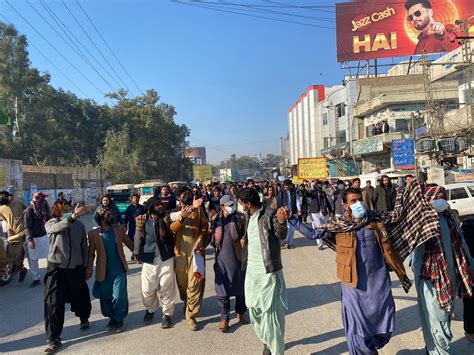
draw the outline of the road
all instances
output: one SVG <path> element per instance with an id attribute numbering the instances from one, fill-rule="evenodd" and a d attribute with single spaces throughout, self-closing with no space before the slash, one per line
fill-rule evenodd
<path id="1" fill-rule="evenodd" d="M 209 248 L 207 258 L 207 281 L 205 297 L 199 322 L 201 331 L 191 333 L 183 319 L 183 306 L 180 302 L 176 307 L 173 329 L 160 329 L 161 314 L 155 314 L 155 323 L 144 327 L 142 320 L 144 313 L 140 292 L 140 266 L 132 264 L 128 276 L 128 288 L 130 307 L 129 314 L 125 321 L 127 330 L 120 334 L 104 331 L 107 321 L 101 314 L 98 300 L 93 299 L 92 305 L 91 328 L 85 332 L 78 329 L 78 319 L 68 310 L 62 337 L 64 341 L 62 353 L 123 354 L 150 354 L 154 353 L 169 354 L 261 354 L 262 345 L 256 337 L 250 325 L 240 326 L 232 319 L 229 334 L 222 334 L 217 331 L 219 316 L 213 284 L 213 254 Z M 295 240 L 297 249 L 282 251 L 283 264 L 289 299 L 289 308 L 286 318 L 286 348 L 288 354 L 329 354 L 348 353 L 340 313 L 340 287 L 335 275 L 335 254 L 330 250 L 318 251 L 313 242 L 298 236 Z M 38 354 L 42 352 L 46 342 L 43 319 L 42 286 L 32 289 L 28 287 L 31 281 L 28 275 L 24 283 L 16 281 L 0 289 L 0 353 Z M 380 353 L 387 354 L 422 355 L 424 344 L 417 311 L 415 289 L 405 294 L 398 281 L 393 281 L 393 291 L 397 306 L 395 334 L 390 342 Z M 474 354 L 474 347 L 463 337 L 462 320 L 462 304 L 458 299 L 452 328 L 454 336 L 452 347 L 452 354 Z M 91 216 L 84 218 L 86 226 L 91 227 Z M 40 263 L 44 275 L 46 262 Z M 92 290 L 93 281 L 88 283 Z"/>

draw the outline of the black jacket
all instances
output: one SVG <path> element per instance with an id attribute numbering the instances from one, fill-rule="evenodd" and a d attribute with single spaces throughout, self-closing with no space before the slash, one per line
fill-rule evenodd
<path id="1" fill-rule="evenodd" d="M 307 194 L 310 198 L 311 196 L 311 201 L 309 205 L 309 212 L 312 213 L 317 213 L 321 212 L 325 215 L 329 215 L 328 214 L 333 212 L 332 209 L 331 205 L 327 196 L 325 192 L 321 190 L 317 190 L 315 189 Z"/>
<path id="2" fill-rule="evenodd" d="M 292 214 L 296 214 L 298 212 L 297 205 L 297 200 L 298 196 L 294 188 L 290 192 L 290 197 L 291 201 L 288 201 L 288 191 L 284 189 L 283 189 L 280 194 L 281 194 L 281 202 L 282 206 L 287 206 L 290 211 L 291 209 Z"/>
<path id="3" fill-rule="evenodd" d="M 174 256 L 174 235 L 169 227 L 171 222 L 168 215 L 161 219 L 164 229 L 164 236 L 160 238 L 158 224 L 160 221 L 159 217 L 155 222 L 145 215 L 143 215 L 138 217 L 146 220 L 142 228 L 136 228 L 136 233 L 134 239 L 134 254 L 139 255 L 144 263 L 152 264 L 155 257 L 156 248 L 158 247 L 162 261 L 166 261 Z M 150 233 L 146 232 L 150 230 L 150 226 L 152 230 Z M 148 222 L 149 228 L 146 227 Z"/>
<path id="4" fill-rule="evenodd" d="M 46 235 L 45 224 L 41 219 L 37 217 L 33 209 L 30 205 L 25 211 L 24 215 L 25 229 L 26 238 L 29 240 L 36 238 L 42 237 Z M 49 215 L 47 219 L 48 220 L 52 218 Z"/>
<path id="5" fill-rule="evenodd" d="M 260 237 L 263 261 L 267 273 L 277 272 L 283 268 L 281 260 L 281 249 L 280 240 L 286 239 L 287 233 L 287 224 L 280 224 L 277 219 L 276 214 L 276 210 L 263 207 L 258 216 L 259 232 Z M 242 267 L 244 271 L 247 265 L 248 255 L 248 236 L 247 234 L 250 217 L 245 215 L 245 227 L 244 245 L 242 255 Z"/>

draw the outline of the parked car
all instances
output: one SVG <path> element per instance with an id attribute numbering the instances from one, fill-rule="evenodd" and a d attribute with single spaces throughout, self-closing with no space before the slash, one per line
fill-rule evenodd
<path id="1" fill-rule="evenodd" d="M 447 190 L 448 198 L 448 202 L 452 210 L 456 212 L 461 217 L 465 217 L 469 215 L 474 215 L 474 183 L 456 183 L 442 186 Z"/>

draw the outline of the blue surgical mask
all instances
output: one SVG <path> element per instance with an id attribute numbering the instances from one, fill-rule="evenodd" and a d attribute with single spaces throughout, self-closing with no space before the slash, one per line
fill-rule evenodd
<path id="1" fill-rule="evenodd" d="M 361 219 L 365 217 L 367 213 L 367 209 L 365 203 L 360 201 L 358 201 L 350 206 L 351 212 L 354 217 Z"/>
<path id="2" fill-rule="evenodd" d="M 63 219 L 67 219 L 72 216 L 72 213 L 64 213 L 63 215 Z"/>

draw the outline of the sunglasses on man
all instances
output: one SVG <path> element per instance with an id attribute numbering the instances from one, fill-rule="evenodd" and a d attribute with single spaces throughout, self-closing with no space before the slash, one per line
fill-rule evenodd
<path id="1" fill-rule="evenodd" d="M 412 15 L 411 13 L 408 17 L 408 21 L 412 22 L 414 18 L 414 17 L 418 17 L 417 18 L 421 16 L 421 12 L 422 11 L 419 10 L 415 11 Z"/>

